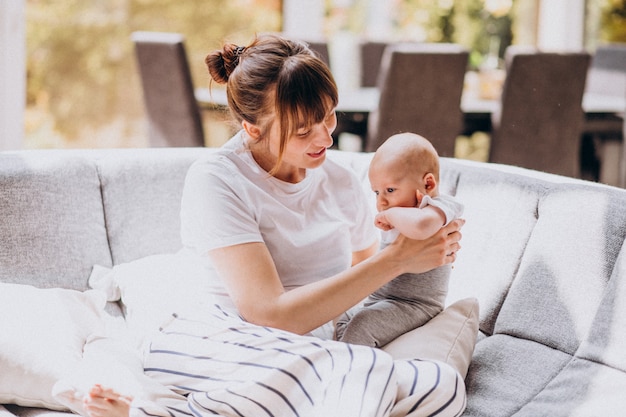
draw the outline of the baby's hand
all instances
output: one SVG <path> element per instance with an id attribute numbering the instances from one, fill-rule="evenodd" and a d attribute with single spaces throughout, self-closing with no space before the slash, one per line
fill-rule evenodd
<path id="1" fill-rule="evenodd" d="M 387 220 L 385 211 L 381 211 L 376 215 L 375 220 L 375 226 L 384 231 L 387 231 L 393 229 L 393 227 Z"/>

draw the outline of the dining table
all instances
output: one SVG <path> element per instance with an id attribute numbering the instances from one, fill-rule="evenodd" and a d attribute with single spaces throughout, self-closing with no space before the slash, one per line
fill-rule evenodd
<path id="1" fill-rule="evenodd" d="M 340 126 L 349 126 L 348 130 L 364 139 L 366 132 L 368 115 L 377 108 L 379 97 L 379 90 L 375 87 L 363 87 L 365 88 L 339 89 L 339 101 L 336 109 Z M 465 90 L 462 95 L 460 106 L 464 117 L 464 126 L 461 135 L 470 136 L 476 132 L 490 132 L 492 115 L 498 110 L 501 101 L 496 97 L 484 98 L 474 90 Z M 626 112 L 626 95 L 618 96 L 598 94 L 589 92 L 583 95 L 582 106 L 586 120 L 594 120 L 617 117 L 623 119 Z M 621 132 L 614 132 L 613 136 L 622 138 L 622 142 L 610 141 L 604 141 L 599 152 L 602 160 L 599 175 L 599 181 L 612 185 L 620 185 L 626 182 L 626 175 L 621 168 L 622 160 L 622 144 L 623 140 Z M 224 109 L 228 106 L 225 88 L 199 88 L 195 90 L 195 98 L 201 108 L 214 108 Z M 363 146 L 363 139 L 359 147 Z"/>
<path id="2" fill-rule="evenodd" d="M 356 114 L 360 113 L 366 115 L 375 110 L 378 104 L 379 90 L 375 87 L 366 87 L 351 89 L 339 90 L 339 101 L 336 109 L 338 113 Z M 498 110 L 500 103 L 497 98 L 484 98 L 473 92 L 464 92 L 460 104 L 461 109 L 466 118 L 466 122 L 470 121 L 478 122 L 490 119 L 492 114 Z M 586 115 L 621 114 L 626 113 L 626 96 L 612 96 L 593 93 L 584 93 L 582 107 Z M 201 108 L 222 107 L 227 107 L 226 89 L 220 88 L 197 88 L 195 92 L 195 97 Z"/>

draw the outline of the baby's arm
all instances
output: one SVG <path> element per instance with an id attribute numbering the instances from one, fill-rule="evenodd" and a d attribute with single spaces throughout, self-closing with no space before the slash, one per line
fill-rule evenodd
<path id="1" fill-rule="evenodd" d="M 412 239 L 421 240 L 428 238 L 438 231 L 444 224 L 446 220 L 444 212 L 440 209 L 429 204 L 422 208 L 412 207 L 393 207 L 378 213 L 376 217 L 376 226 L 384 230 L 396 229 L 402 234 Z"/>

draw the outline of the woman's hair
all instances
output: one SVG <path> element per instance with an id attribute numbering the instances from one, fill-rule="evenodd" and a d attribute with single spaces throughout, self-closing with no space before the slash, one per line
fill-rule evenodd
<path id="1" fill-rule="evenodd" d="M 284 38 L 277 35 L 258 35 L 250 45 L 244 47 L 229 43 L 225 44 L 221 50 L 214 51 L 206 57 L 205 62 L 211 77 L 216 83 L 227 85 L 227 97 L 231 113 L 238 123 L 246 121 L 259 127 L 263 135 L 267 134 L 274 120 L 278 120 L 280 129 L 280 147 L 277 165 L 279 165 L 288 139 L 297 129 L 321 122 L 327 117 L 329 111 L 337 105 L 338 99 L 337 86 L 327 65 L 303 42 Z"/>

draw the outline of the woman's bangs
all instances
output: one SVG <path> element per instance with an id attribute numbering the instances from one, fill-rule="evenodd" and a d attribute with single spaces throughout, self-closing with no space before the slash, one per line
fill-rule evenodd
<path id="1" fill-rule="evenodd" d="M 300 128 L 307 128 L 314 124 L 322 122 L 336 106 L 338 101 L 337 88 L 330 72 L 325 65 L 312 57 L 307 60 L 301 60 L 294 65 L 289 65 L 289 69 L 277 83 L 277 109 L 279 113 L 287 116 L 290 133 L 294 132 Z"/>

